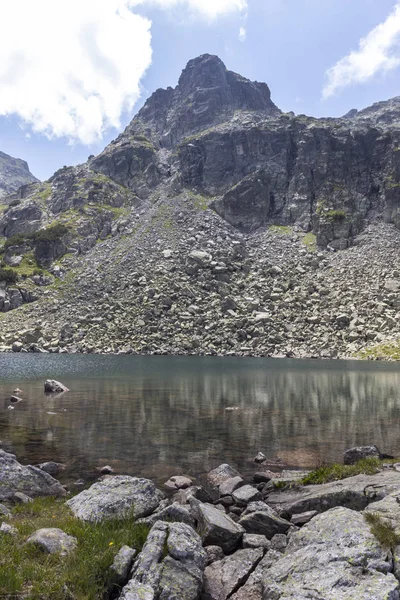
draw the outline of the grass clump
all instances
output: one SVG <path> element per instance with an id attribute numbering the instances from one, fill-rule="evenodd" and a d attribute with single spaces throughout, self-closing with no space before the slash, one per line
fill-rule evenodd
<path id="1" fill-rule="evenodd" d="M 375 458 L 367 458 L 359 461 L 353 465 L 334 464 L 329 466 L 322 466 L 307 474 L 300 482 L 302 485 L 321 484 L 344 479 L 350 477 L 360 474 L 374 475 L 380 470 L 382 463 L 381 459 Z M 385 460 L 384 462 L 389 462 Z"/>
<path id="2" fill-rule="evenodd" d="M 367 348 L 363 349 L 356 354 L 356 358 L 367 360 L 400 361 L 400 343 L 394 341 L 390 342 L 381 344 Z"/>
<path id="3" fill-rule="evenodd" d="M 332 209 L 332 210 L 325 211 L 324 216 L 328 221 L 336 223 L 344 221 L 346 217 L 346 212 L 342 209 Z"/>
<path id="4" fill-rule="evenodd" d="M 56 241 L 69 232 L 69 228 L 65 225 L 61 223 L 55 223 L 44 229 L 42 229 L 33 234 L 33 237 L 36 242 L 40 241 L 40 242 L 44 241 L 49 242 Z"/>
<path id="5" fill-rule="evenodd" d="M 309 252 L 314 253 L 315 253 L 317 249 L 316 236 L 316 235 L 311 232 L 308 232 L 303 238 L 303 243 L 306 247 Z"/>
<path id="6" fill-rule="evenodd" d="M 278 225 L 273 225 L 269 226 L 269 231 L 276 233 L 280 235 L 291 235 L 292 233 L 292 227 L 288 226 Z"/>
<path id="7" fill-rule="evenodd" d="M 29 504 L 16 506 L 13 511 L 14 517 L 12 521 L 18 532 L 16 536 L 2 536 L 0 556 L 0 597 L 27 600 L 41 599 L 62 600 L 95 600 L 103 598 L 109 584 L 109 569 L 117 552 L 125 544 L 140 550 L 147 538 L 148 527 L 136 524 L 131 516 L 123 520 L 112 520 L 99 523 L 86 523 L 75 518 L 62 499 L 40 498 Z M 77 538 L 78 543 L 75 551 L 67 557 L 56 555 L 48 555 L 36 548 L 25 544 L 26 540 L 35 530 L 46 527 L 56 527 Z"/>
<path id="8" fill-rule="evenodd" d="M 383 548 L 394 550 L 400 543 L 400 535 L 397 534 L 393 525 L 383 518 L 377 513 L 368 512 L 364 514 L 365 521 L 370 525 L 371 533 L 375 536 Z"/>
<path id="9" fill-rule="evenodd" d="M 0 281 L 4 281 L 9 284 L 11 283 L 11 284 L 16 282 L 18 278 L 18 273 L 15 269 L 11 268 L 4 268 L 0 267 Z"/>

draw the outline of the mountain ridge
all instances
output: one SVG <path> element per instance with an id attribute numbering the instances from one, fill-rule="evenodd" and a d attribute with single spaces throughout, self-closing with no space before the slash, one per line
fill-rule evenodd
<path id="1" fill-rule="evenodd" d="M 27 348 L 49 351 L 226 354 L 273 356 L 368 356 L 377 343 L 396 341 L 400 333 L 397 293 L 400 287 L 397 265 L 400 231 L 400 98 L 395 98 L 341 118 L 316 118 L 282 112 L 272 103 L 269 87 L 228 71 L 218 57 L 203 55 L 188 63 L 176 87 L 156 91 L 117 139 L 81 166 L 61 168 L 46 183 L 26 185 L 7 199 L 9 206 L 0 219 L 0 234 L 8 238 L 3 247 L 3 268 L 12 269 L 17 279 L 4 285 L 0 303 L 0 332 L 5 350 Z"/>

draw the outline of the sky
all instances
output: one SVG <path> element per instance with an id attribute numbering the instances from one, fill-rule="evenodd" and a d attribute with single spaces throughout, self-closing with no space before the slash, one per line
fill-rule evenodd
<path id="1" fill-rule="evenodd" d="M 359 109 L 400 94 L 400 0 L 67 0 L 0 0 L 0 150 L 28 161 L 31 171 L 43 181 L 63 166 L 83 163 L 90 154 L 98 154 L 126 126 L 155 89 L 176 85 L 181 71 L 190 59 L 204 53 L 217 54 L 228 68 L 250 79 L 268 83 L 273 100 L 281 110 L 316 116 L 341 116 L 353 108 Z"/>

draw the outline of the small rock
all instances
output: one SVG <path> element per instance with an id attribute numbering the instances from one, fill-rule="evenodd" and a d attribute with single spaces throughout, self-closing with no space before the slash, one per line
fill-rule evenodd
<path id="1" fill-rule="evenodd" d="M 33 544 L 39 547 L 44 551 L 50 554 L 58 553 L 62 555 L 67 555 L 75 549 L 77 545 L 77 538 L 68 535 L 60 529 L 54 528 L 44 528 L 37 531 L 29 537 L 26 543 L 29 544 Z"/>
<path id="2" fill-rule="evenodd" d="M 53 477 L 57 476 L 57 475 L 65 469 L 65 465 L 51 461 L 43 463 L 37 465 L 38 468 L 47 473 Z"/>
<path id="3" fill-rule="evenodd" d="M 242 477 L 238 476 L 236 476 L 228 479 L 222 482 L 219 487 L 219 492 L 221 496 L 230 495 L 238 488 L 240 487 L 243 482 L 243 481 Z"/>
<path id="4" fill-rule="evenodd" d="M 206 546 L 205 549 L 207 556 L 207 565 L 214 563 L 214 562 L 222 560 L 225 556 L 223 551 L 221 547 L 217 546 Z"/>
<path id="5" fill-rule="evenodd" d="M 103 475 L 108 475 L 113 473 L 114 471 L 112 467 L 108 465 L 107 465 L 100 468 L 100 473 Z"/>
<path id="6" fill-rule="evenodd" d="M 33 499 L 29 496 L 21 492 L 15 492 L 13 495 L 13 499 L 15 503 L 23 504 L 27 504 L 33 502 Z"/>
<path id="7" fill-rule="evenodd" d="M 303 525 L 309 522 L 312 518 L 318 514 L 317 511 L 310 511 L 302 513 L 293 515 L 291 518 L 291 522 L 295 525 Z"/>
<path id="8" fill-rule="evenodd" d="M 250 502 L 254 502 L 262 499 L 261 493 L 255 488 L 250 485 L 246 485 L 237 489 L 233 492 L 232 496 L 235 502 L 240 506 L 247 506 Z"/>
<path id="9" fill-rule="evenodd" d="M 13 403 L 18 403 L 22 401 L 22 398 L 19 397 L 15 395 L 11 395 L 9 399 L 10 402 Z"/>
<path id="10" fill-rule="evenodd" d="M 268 458 L 261 452 L 259 452 L 254 459 L 254 463 L 255 462 L 259 464 L 263 463 Z"/>
<path id="11" fill-rule="evenodd" d="M 234 468 L 227 464 L 222 464 L 211 471 L 207 474 L 207 478 L 210 483 L 215 486 L 219 486 L 222 483 L 228 479 L 240 476 L 240 474 Z"/>
<path id="12" fill-rule="evenodd" d="M 285 534 L 275 534 L 271 540 L 271 548 L 279 552 L 283 553 L 285 550 L 287 546 L 287 538 Z"/>
<path id="13" fill-rule="evenodd" d="M 355 447 L 349 449 L 344 452 L 343 456 L 343 460 L 345 465 L 349 465 L 354 464 L 360 460 L 367 458 L 380 458 L 381 454 L 378 448 L 374 444 L 369 446 L 365 446 Z"/>
<path id="14" fill-rule="evenodd" d="M 192 481 L 190 478 L 183 476 L 172 476 L 168 481 L 164 483 L 165 487 L 178 490 L 181 489 L 186 489 L 192 486 Z"/>
<path id="15" fill-rule="evenodd" d="M 59 393 L 68 392 L 69 390 L 68 388 L 61 383 L 55 380 L 46 380 L 44 385 L 44 389 L 45 393 Z"/>
<path id="16" fill-rule="evenodd" d="M 0 527 L 0 533 L 7 535 L 16 535 L 17 533 L 17 529 L 13 526 L 9 524 L 3 522 Z"/>
<path id="17" fill-rule="evenodd" d="M 242 544 L 243 548 L 264 548 L 269 550 L 271 547 L 271 542 L 264 535 L 252 534 L 244 534 Z"/>

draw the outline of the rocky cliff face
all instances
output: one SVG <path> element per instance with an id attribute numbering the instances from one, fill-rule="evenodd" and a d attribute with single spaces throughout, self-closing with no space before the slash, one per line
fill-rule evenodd
<path id="1" fill-rule="evenodd" d="M 39 181 L 30 173 L 28 165 L 24 160 L 14 158 L 0 151 L 0 199 L 17 190 L 21 186 L 30 183 Z"/>
<path id="2" fill-rule="evenodd" d="M 0 219 L 0 235 L 8 238 L 3 249 L 3 266 L 14 270 L 15 281 L 4 282 L 0 310 L 8 311 L 1 324 L 6 348 L 20 339 L 18 311 L 8 312 L 28 299 L 40 299 L 29 309 L 33 326 L 41 314 L 42 296 L 55 304 L 47 325 L 56 333 L 40 338 L 41 347 L 82 351 L 110 351 L 232 353 L 333 356 L 364 351 L 371 343 L 397 336 L 400 281 L 397 264 L 400 235 L 400 97 L 336 119 L 320 119 L 281 112 L 272 102 L 268 86 L 231 73 L 216 56 L 205 55 L 188 62 L 175 89 L 157 90 L 119 137 L 85 165 L 61 169 L 47 183 L 26 186 L 7 199 L 8 208 Z M 71 295 L 74 284 L 73 302 L 80 320 L 73 324 L 62 300 Z"/>

